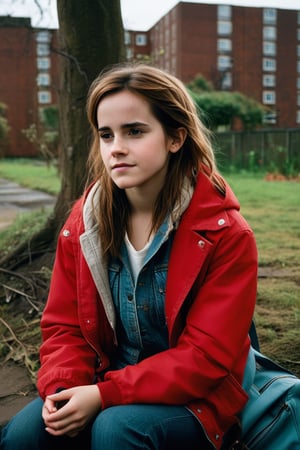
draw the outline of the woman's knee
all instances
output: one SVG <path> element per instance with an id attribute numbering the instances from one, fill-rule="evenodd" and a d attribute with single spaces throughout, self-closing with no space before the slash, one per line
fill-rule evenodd
<path id="1" fill-rule="evenodd" d="M 98 415 L 93 424 L 91 436 L 92 440 L 92 450 L 100 448 L 104 450 L 108 449 L 113 450 L 121 448 L 125 450 L 128 448 L 139 448 L 144 440 L 146 425 L 143 426 L 143 416 L 140 410 L 138 414 L 136 413 L 134 404 L 129 406 L 117 406 L 111 407 L 103 411 Z"/>
<path id="2" fill-rule="evenodd" d="M 203 444 L 202 429 L 199 424 L 189 411 L 183 407 L 155 405 L 128 405 L 111 407 L 101 412 L 94 421 L 92 428 L 92 450 L 120 450 L 118 449 L 126 450 L 134 448 L 147 449 L 165 449 L 170 448 L 173 450 L 185 448 L 193 449 L 199 447 L 199 442 Z"/>

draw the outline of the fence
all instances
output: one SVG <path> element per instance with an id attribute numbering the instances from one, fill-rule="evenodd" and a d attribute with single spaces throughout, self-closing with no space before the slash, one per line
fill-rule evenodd
<path id="1" fill-rule="evenodd" d="M 214 144 L 216 151 L 216 156 L 220 169 L 225 171 L 242 170 L 256 171 L 261 170 L 280 173 L 287 176 L 292 176 L 300 173 L 300 129 L 274 129 L 270 130 L 249 131 L 237 132 L 223 132 L 214 134 Z"/>

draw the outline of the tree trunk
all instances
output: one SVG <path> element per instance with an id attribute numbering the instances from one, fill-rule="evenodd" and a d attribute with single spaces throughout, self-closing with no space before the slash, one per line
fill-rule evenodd
<path id="1" fill-rule="evenodd" d="M 66 218 L 72 204 L 82 193 L 87 179 L 86 165 L 89 147 L 89 130 L 85 108 L 88 89 L 91 83 L 105 66 L 122 61 L 124 57 L 124 42 L 120 0 L 57 0 L 59 27 L 60 48 L 56 51 L 60 54 L 60 68 L 61 78 L 59 92 L 60 142 L 60 159 L 59 164 L 62 181 L 61 188 L 53 213 L 42 230 L 33 237 L 30 242 L 22 242 L 15 250 L 0 261 L 0 266 L 12 269 L 29 262 L 35 257 L 48 251 L 52 254 L 58 232 Z"/>
<path id="2" fill-rule="evenodd" d="M 93 80 L 105 66 L 118 62 L 123 59 L 123 30 L 119 0 L 57 0 L 59 24 L 61 64 L 61 83 L 59 97 L 61 144 L 60 164 L 62 177 L 62 186 L 56 207 L 56 211 L 59 221 L 64 220 L 64 215 L 68 210 L 72 201 L 81 194 L 86 182 L 86 163 L 88 152 L 88 143 L 89 131 L 85 107 L 88 88 Z"/>

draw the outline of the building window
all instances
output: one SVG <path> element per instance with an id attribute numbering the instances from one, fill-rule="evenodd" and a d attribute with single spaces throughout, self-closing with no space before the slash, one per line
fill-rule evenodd
<path id="1" fill-rule="evenodd" d="M 232 73 L 230 72 L 224 72 L 223 76 L 221 80 L 221 89 L 224 90 L 230 90 L 232 87 Z"/>
<path id="2" fill-rule="evenodd" d="M 232 59 L 230 56 L 220 55 L 218 57 L 218 70 L 221 71 L 226 70 L 230 68 L 231 68 L 232 64 Z"/>
<path id="3" fill-rule="evenodd" d="M 225 35 L 223 36 L 230 35 L 232 32 L 232 23 L 228 21 L 218 21 L 218 35 Z"/>
<path id="4" fill-rule="evenodd" d="M 40 86 L 49 86 L 50 84 L 50 75 L 47 73 L 39 73 L 37 79 L 37 85 Z"/>
<path id="5" fill-rule="evenodd" d="M 263 58 L 263 70 L 266 71 L 276 71 L 276 60 L 274 59 L 267 58 Z"/>
<path id="6" fill-rule="evenodd" d="M 300 123 L 300 110 L 298 110 L 297 113 L 296 121 L 299 125 Z"/>
<path id="7" fill-rule="evenodd" d="M 48 91 L 38 91 L 38 100 L 39 104 L 47 104 L 51 103 L 51 93 Z"/>
<path id="8" fill-rule="evenodd" d="M 50 52 L 49 45 L 44 43 L 38 43 L 37 48 L 37 55 L 40 56 L 48 56 Z"/>
<path id="9" fill-rule="evenodd" d="M 297 55 L 300 59 L 300 45 L 297 45 Z"/>
<path id="10" fill-rule="evenodd" d="M 218 39 L 218 52 L 222 53 L 227 53 L 232 51 L 232 41 L 229 39 Z"/>
<path id="11" fill-rule="evenodd" d="M 275 75 L 264 75 L 263 78 L 263 86 L 266 87 L 274 87 L 276 83 L 276 80 Z"/>
<path id="12" fill-rule="evenodd" d="M 267 41 L 268 40 L 276 40 L 276 27 L 269 26 L 265 26 L 264 28 L 263 26 L 263 40 Z"/>
<path id="13" fill-rule="evenodd" d="M 299 108 L 300 104 L 300 92 L 298 92 L 297 97 L 297 105 Z"/>
<path id="14" fill-rule="evenodd" d="M 124 35 L 124 44 L 126 45 L 130 45 L 131 43 L 131 36 L 130 32 L 125 30 Z"/>
<path id="15" fill-rule="evenodd" d="M 299 75 L 300 73 L 300 60 L 298 60 L 297 63 L 297 71 Z"/>
<path id="16" fill-rule="evenodd" d="M 276 124 L 277 120 L 277 112 L 275 111 L 269 111 L 264 114 L 263 121 L 266 124 Z"/>
<path id="17" fill-rule="evenodd" d="M 263 11 L 263 22 L 267 24 L 275 24 L 276 22 L 277 16 L 277 12 L 275 8 L 265 8 Z"/>
<path id="18" fill-rule="evenodd" d="M 46 57 L 40 57 L 38 58 L 37 59 L 37 65 L 38 69 L 43 70 L 48 70 L 50 67 L 50 59 Z"/>
<path id="19" fill-rule="evenodd" d="M 145 34 L 139 34 L 141 33 L 137 34 L 135 39 L 137 47 L 138 46 L 143 46 L 147 45 L 147 35 Z"/>
<path id="20" fill-rule="evenodd" d="M 300 41 L 300 28 L 298 28 L 297 31 L 297 40 Z"/>
<path id="21" fill-rule="evenodd" d="M 127 47 L 126 50 L 126 56 L 127 60 L 128 60 L 130 61 L 133 57 L 133 51 L 132 49 Z"/>
<path id="22" fill-rule="evenodd" d="M 264 104 L 269 105 L 274 105 L 276 101 L 276 95 L 274 91 L 263 91 L 263 98 L 262 100 Z"/>
<path id="23" fill-rule="evenodd" d="M 276 54 L 276 43 L 274 42 L 264 41 L 263 44 L 263 54 L 266 55 L 275 56 Z"/>
<path id="24" fill-rule="evenodd" d="M 297 81 L 297 89 L 299 89 L 300 91 L 300 79 L 298 76 Z"/>
<path id="25" fill-rule="evenodd" d="M 297 22 L 300 26 L 300 11 L 298 11 L 297 18 Z"/>
<path id="26" fill-rule="evenodd" d="M 231 19 L 231 6 L 227 5 L 218 5 L 218 19 Z"/>
<path id="27" fill-rule="evenodd" d="M 45 30 L 46 31 L 40 31 L 36 33 L 36 41 L 38 42 L 45 43 L 49 43 L 51 39 L 51 35 L 50 32 Z"/>

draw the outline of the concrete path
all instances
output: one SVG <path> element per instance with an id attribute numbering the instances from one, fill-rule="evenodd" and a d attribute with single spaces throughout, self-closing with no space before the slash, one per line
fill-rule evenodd
<path id="1" fill-rule="evenodd" d="M 0 178 L 0 230 L 9 226 L 19 213 L 45 207 L 52 207 L 55 202 L 55 197 L 40 191 L 37 191 L 22 187 L 15 183 L 2 178 Z"/>

